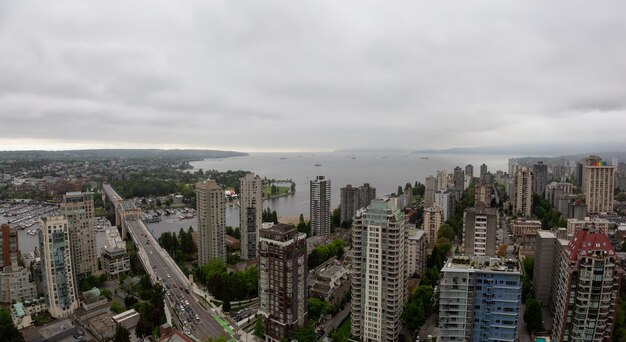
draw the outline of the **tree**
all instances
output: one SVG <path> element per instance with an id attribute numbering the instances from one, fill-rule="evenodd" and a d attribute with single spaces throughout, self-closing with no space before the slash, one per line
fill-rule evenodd
<path id="1" fill-rule="evenodd" d="M 341 225 L 341 212 L 340 207 L 338 207 L 334 209 L 332 213 L 332 217 L 331 219 L 333 228 L 334 227 L 340 227 Z"/>
<path id="2" fill-rule="evenodd" d="M 125 307 L 120 303 L 116 301 L 112 301 L 110 308 L 111 311 L 117 314 L 121 313 L 125 311 Z"/>
<path id="3" fill-rule="evenodd" d="M 114 337 L 114 342 L 130 342 L 130 334 L 128 330 L 119 324 L 117 324 Z"/>
<path id="4" fill-rule="evenodd" d="M 506 254 L 508 247 L 506 244 L 500 244 L 498 248 L 497 255 L 499 257 L 504 257 Z"/>
<path id="5" fill-rule="evenodd" d="M 293 331 L 290 336 L 290 340 L 296 340 L 299 342 L 316 342 L 317 340 L 314 329 L 309 324 L 305 324 L 305 325 Z"/>
<path id="6" fill-rule="evenodd" d="M 441 225 L 437 231 L 437 238 L 443 238 L 441 237 L 448 239 L 448 241 L 453 241 L 455 236 L 453 228 L 448 224 L 447 223 L 442 225 Z"/>
<path id="7" fill-rule="evenodd" d="M 523 317 L 527 327 L 531 332 L 544 330 L 544 328 L 542 323 L 543 319 L 542 314 L 541 307 L 539 303 L 536 299 L 533 298 L 526 301 L 526 306 Z"/>
<path id="8" fill-rule="evenodd" d="M 261 316 L 258 316 L 256 320 L 254 330 L 254 335 L 262 339 L 263 339 L 265 335 L 265 331 L 264 322 Z"/>
<path id="9" fill-rule="evenodd" d="M 24 342 L 24 338 L 18 329 L 17 329 L 12 320 L 10 311 L 5 308 L 0 308 L 0 336 L 2 336 L 2 341 L 13 342 Z"/>

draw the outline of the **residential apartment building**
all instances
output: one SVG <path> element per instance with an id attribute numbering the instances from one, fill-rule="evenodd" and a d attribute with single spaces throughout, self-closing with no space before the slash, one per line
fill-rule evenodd
<path id="1" fill-rule="evenodd" d="M 307 314 L 307 257 L 306 234 L 298 232 L 294 227 L 284 224 L 278 224 L 260 231 L 259 256 L 259 298 L 260 304 L 259 313 L 265 317 L 265 341 L 277 342 L 286 339 L 293 330 L 301 326 L 306 322 Z"/>
<path id="2" fill-rule="evenodd" d="M 461 197 L 465 188 L 465 175 L 464 171 L 460 166 L 459 168 L 458 166 L 454 168 L 453 175 L 453 180 L 455 195 L 457 196 L 456 198 L 460 200 Z"/>
<path id="3" fill-rule="evenodd" d="M 114 278 L 125 272 L 130 271 L 130 257 L 127 251 L 126 244 L 121 238 L 117 229 L 115 226 L 111 226 L 106 229 L 107 242 L 106 245 L 102 247 L 100 256 L 102 269 L 105 271 L 109 279 Z"/>
<path id="4" fill-rule="evenodd" d="M 532 213 L 532 197 L 533 173 L 527 166 L 520 166 L 516 171 L 514 179 L 514 192 L 512 197 L 513 203 L 513 213 L 518 216 L 530 217 Z"/>
<path id="5" fill-rule="evenodd" d="M 329 236 L 331 232 L 331 181 L 322 176 L 317 176 L 315 180 L 310 180 L 310 219 L 311 233 L 316 236 Z"/>
<path id="6" fill-rule="evenodd" d="M 436 242 L 436 235 L 439 228 L 444 222 L 443 208 L 436 206 L 424 208 L 423 215 L 423 227 L 425 238 L 427 243 L 432 243 Z"/>
<path id="7" fill-rule="evenodd" d="M 23 267 L 19 266 L 18 257 L 19 246 L 17 229 L 11 227 L 7 224 L 2 224 L 0 228 L 0 303 L 7 304 L 23 300 L 30 300 L 36 298 L 36 288 L 34 283 L 30 281 L 30 271 Z"/>
<path id="8" fill-rule="evenodd" d="M 14 302 L 27 301 L 37 298 L 37 295 L 35 283 L 30 281 L 30 271 L 26 268 L 17 265 L 17 263 L 12 266 L 7 266 L 3 268 L 2 272 L 0 272 L 0 303 L 9 304 Z"/>
<path id="9" fill-rule="evenodd" d="M 311 296 L 328 302 L 337 305 L 341 305 L 342 302 L 346 297 L 350 291 L 351 285 L 351 279 L 349 270 L 343 266 L 339 265 L 331 265 L 319 273 L 311 289 Z"/>
<path id="10" fill-rule="evenodd" d="M 340 204 L 341 222 L 349 221 L 353 219 L 354 216 L 359 209 L 367 207 L 372 200 L 376 197 L 376 189 L 370 186 L 369 183 L 365 183 L 365 184 L 357 188 L 350 185 L 340 189 Z"/>
<path id="11" fill-rule="evenodd" d="M 443 209 L 443 222 L 447 221 L 454 213 L 454 197 L 451 192 L 447 191 L 437 191 L 435 194 L 435 204 Z"/>
<path id="12" fill-rule="evenodd" d="M 43 217 L 40 222 L 41 224 L 41 230 L 39 236 L 39 245 L 40 245 L 44 293 L 49 305 L 49 311 L 52 317 L 57 318 L 69 317 L 78 307 L 77 295 L 74 276 L 72 260 L 70 234 L 68 225 L 68 220 L 62 216 Z"/>
<path id="13" fill-rule="evenodd" d="M 483 204 L 476 207 L 468 209 L 464 212 L 463 235 L 463 242 L 462 246 L 465 255 L 470 256 L 486 256 L 495 257 L 497 250 L 496 232 L 498 225 L 498 217 L 496 208 L 485 207 Z"/>
<path id="14" fill-rule="evenodd" d="M 9 224 L 2 224 L 0 227 L 0 271 L 6 266 L 10 266 L 14 264 L 17 264 L 19 247 L 18 240 L 18 234 L 16 229 L 9 226 Z"/>
<path id="15" fill-rule="evenodd" d="M 480 178 L 483 179 L 488 172 L 488 170 L 487 165 L 483 163 L 480 167 Z"/>
<path id="16" fill-rule="evenodd" d="M 474 175 L 473 172 L 473 165 L 469 164 L 465 166 L 465 175 L 472 179 Z"/>
<path id="17" fill-rule="evenodd" d="M 515 241 L 519 244 L 534 244 L 537 236 L 537 231 L 541 229 L 542 225 L 542 221 L 534 220 L 519 219 L 512 222 L 511 227 L 512 234 L 517 240 Z"/>
<path id="18" fill-rule="evenodd" d="M 429 207 L 433 205 L 435 201 L 435 193 L 437 190 L 437 179 L 433 176 L 428 176 L 425 180 L 425 186 L 424 205 L 425 207 Z"/>
<path id="19" fill-rule="evenodd" d="M 538 302 L 545 306 L 549 306 L 551 300 L 553 276 L 555 261 L 555 256 L 559 255 L 559 251 L 563 246 L 567 246 L 568 241 L 564 239 L 559 239 L 553 231 L 539 230 L 536 237 L 535 252 L 533 280 L 533 286 L 536 298 Z"/>
<path id="20" fill-rule="evenodd" d="M 491 207 L 491 200 L 493 193 L 493 186 L 489 184 L 482 184 L 480 183 L 475 185 L 474 197 L 474 201 L 475 205 L 481 204 L 487 207 Z"/>
<path id="21" fill-rule="evenodd" d="M 439 309 L 439 324 L 440 332 L 438 340 L 443 342 L 462 341 L 518 341 L 518 329 L 521 310 L 521 276 L 518 261 L 505 261 L 496 258 L 457 256 L 448 260 L 441 271 Z"/>
<path id="22" fill-rule="evenodd" d="M 553 267 L 552 278 L 551 308 L 553 316 L 552 338 L 556 341 L 597 342 L 611 341 L 615 324 L 616 306 L 619 301 L 619 292 L 622 270 L 619 266 L 619 260 L 610 242 L 605 234 L 594 229 L 583 229 L 577 233 L 565 248 L 559 248 L 555 257 L 555 263 Z"/>
<path id="23" fill-rule="evenodd" d="M 575 189 L 574 185 L 570 183 L 564 182 L 552 182 L 546 186 L 545 193 L 545 198 L 549 201 L 552 206 L 557 207 L 558 205 L 558 199 L 565 195 L 573 194 Z"/>
<path id="24" fill-rule="evenodd" d="M 72 262 L 75 279 L 77 281 L 92 274 L 98 270 L 97 265 L 96 237 L 95 228 L 95 212 L 93 198 L 93 194 L 85 192 L 67 192 L 61 205 L 61 209 L 68 221 L 68 225 L 72 254 Z"/>
<path id="25" fill-rule="evenodd" d="M 405 245 L 407 238 L 405 215 L 397 206 L 396 201 L 391 198 L 373 200 L 367 210 L 355 220 L 352 232 L 353 248 L 352 301 L 351 316 L 352 320 L 351 331 L 352 336 L 364 342 L 389 342 L 398 340 L 401 327 L 401 315 L 403 306 L 407 298 Z"/>
<path id="26" fill-rule="evenodd" d="M 253 173 L 249 173 L 240 179 L 239 211 L 241 239 L 240 248 L 240 255 L 243 260 L 253 259 L 257 257 L 257 249 L 262 220 L 262 190 L 263 186 L 261 178 Z"/>
<path id="27" fill-rule="evenodd" d="M 588 214 L 596 214 L 609 213 L 613 212 L 614 202 L 614 198 L 615 166 L 609 165 L 604 162 L 592 158 L 584 166 L 584 175 L 583 186 Z"/>
<path id="28" fill-rule="evenodd" d="M 215 180 L 207 180 L 207 181 L 196 184 L 196 194 L 198 227 L 198 261 L 199 265 L 203 265 L 212 259 L 226 260 L 225 236 L 225 195 L 223 189 L 217 184 Z"/>
<path id="29" fill-rule="evenodd" d="M 608 220 L 602 218 L 596 217 L 586 217 L 582 220 L 574 218 L 567 219 L 567 232 L 568 236 L 573 236 L 577 234 L 581 230 L 585 228 L 593 228 L 606 234 L 608 234 L 609 228 L 611 224 Z"/>
<path id="30" fill-rule="evenodd" d="M 424 230 L 418 229 L 408 229 L 408 235 L 406 243 L 406 255 L 407 259 L 406 266 L 407 267 L 406 271 L 407 277 L 416 276 L 423 276 L 426 269 L 427 257 L 427 244 Z"/>
<path id="31" fill-rule="evenodd" d="M 544 196 L 545 189 L 548 183 L 548 165 L 541 161 L 537 162 L 539 163 L 533 165 L 533 192 Z"/>

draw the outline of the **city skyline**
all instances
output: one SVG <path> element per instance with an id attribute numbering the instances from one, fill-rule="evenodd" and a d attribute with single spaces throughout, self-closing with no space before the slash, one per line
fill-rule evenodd
<path id="1" fill-rule="evenodd" d="M 109 2 L 88 5 L 64 1 L 42 4 L 9 1 L 0 4 L 0 121 L 2 125 L 1 149 L 143 148 L 204 148 L 246 151 L 330 151 L 346 148 L 400 147 L 409 150 L 496 146 L 586 146 L 607 150 L 626 141 L 620 130 L 626 123 L 622 76 L 626 70 L 626 51 L 621 43 L 626 24 L 621 17 L 625 4 L 613 1 L 607 6 L 559 1 L 548 4 L 531 2 L 499 4 L 480 2 L 455 4 L 437 3 L 369 4 L 363 7 L 360 2 L 245 4 L 232 3 L 208 4 L 189 2 L 185 7 L 166 2 Z M 602 143 L 588 129 L 590 123 L 602 123 Z M 314 132 L 317 139 L 301 139 L 304 132 Z"/>

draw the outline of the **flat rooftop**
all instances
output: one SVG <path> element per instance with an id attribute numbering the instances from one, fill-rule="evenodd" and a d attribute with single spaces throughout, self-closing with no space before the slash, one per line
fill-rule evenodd
<path id="1" fill-rule="evenodd" d="M 459 270 L 476 270 L 492 272 L 515 273 L 520 273 L 519 263 L 517 260 L 511 259 L 476 256 L 472 257 L 464 256 L 456 256 L 449 259 L 444 266 L 444 269 Z"/>

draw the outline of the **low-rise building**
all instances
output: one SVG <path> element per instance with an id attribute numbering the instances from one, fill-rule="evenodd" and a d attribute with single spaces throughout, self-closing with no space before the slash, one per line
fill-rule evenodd
<path id="1" fill-rule="evenodd" d="M 30 274 L 29 270 L 23 267 L 19 266 L 15 262 L 15 266 L 6 266 L 0 273 L 0 303 L 9 303 L 35 299 L 37 295 L 35 283 L 30 281 Z"/>
<path id="2" fill-rule="evenodd" d="M 586 216 L 583 220 L 572 218 L 567 220 L 567 232 L 568 236 L 574 236 L 579 231 L 584 228 L 594 228 L 608 235 L 608 233 L 610 222 L 606 219 L 595 217 L 591 218 Z"/>
<path id="3" fill-rule="evenodd" d="M 327 301 L 335 305 L 340 305 L 342 301 L 350 291 L 351 283 L 350 275 L 347 269 L 340 265 L 332 265 L 319 273 L 311 290 L 311 297 L 313 297 Z"/>
<path id="4" fill-rule="evenodd" d="M 127 329 L 131 329 L 135 327 L 139 321 L 140 317 L 139 313 L 133 309 L 131 309 L 126 311 L 112 317 L 113 321 L 117 324 L 119 324 L 125 328 Z"/>
<path id="5" fill-rule="evenodd" d="M 32 325 L 32 316 L 42 313 L 48 310 L 48 304 L 46 298 L 42 297 L 36 299 L 22 302 L 18 302 L 14 304 L 10 307 L 12 319 L 17 328 L 21 330 Z"/>
<path id="6" fill-rule="evenodd" d="M 101 248 L 101 266 L 108 276 L 109 279 L 117 277 L 121 273 L 126 272 L 130 270 L 130 256 L 128 255 L 125 242 L 121 238 L 115 226 L 107 228 L 106 232 L 107 238 L 107 244 Z"/>
<path id="7" fill-rule="evenodd" d="M 512 235 L 516 237 L 518 244 L 534 244 L 538 230 L 540 230 L 542 225 L 541 221 L 535 220 L 516 220 L 512 223 L 511 227 Z"/>

